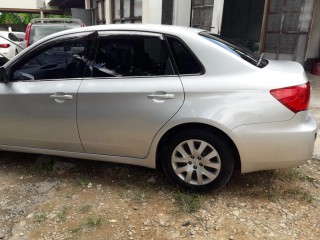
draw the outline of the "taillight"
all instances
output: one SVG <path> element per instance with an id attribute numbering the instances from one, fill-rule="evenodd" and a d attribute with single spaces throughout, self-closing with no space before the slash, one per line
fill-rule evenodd
<path id="1" fill-rule="evenodd" d="M 0 48 L 9 48 L 10 46 L 10 44 L 6 43 L 4 44 L 0 44 Z"/>
<path id="2" fill-rule="evenodd" d="M 27 26 L 25 34 L 26 47 L 28 47 L 30 44 L 30 38 L 31 28 L 31 24 L 30 22 Z"/>
<path id="3" fill-rule="evenodd" d="M 310 97 L 310 84 L 308 81 L 308 83 L 295 86 L 288 87 L 276 89 L 271 90 L 270 92 L 273 97 L 274 97 L 281 103 L 289 109 L 295 113 L 302 111 L 309 109 L 308 108 Z"/>

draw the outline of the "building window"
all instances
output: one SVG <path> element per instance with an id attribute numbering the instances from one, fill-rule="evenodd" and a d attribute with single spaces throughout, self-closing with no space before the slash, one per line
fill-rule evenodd
<path id="1" fill-rule="evenodd" d="M 192 13 L 191 26 L 192 26 L 210 31 L 211 31 L 212 27 L 211 28 L 213 14 L 214 0 L 192 0 Z"/>
<path id="2" fill-rule="evenodd" d="M 113 23 L 141 23 L 142 21 L 142 0 L 111 0 L 112 24 Z"/>

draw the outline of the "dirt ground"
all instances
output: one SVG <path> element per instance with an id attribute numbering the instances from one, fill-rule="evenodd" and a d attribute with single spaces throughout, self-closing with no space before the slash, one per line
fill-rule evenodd
<path id="1" fill-rule="evenodd" d="M 0 239 L 10 240 L 61 239 L 177 239 L 181 238 L 194 239 L 320 239 L 320 143 L 318 138 L 313 158 L 304 165 L 298 168 L 260 172 L 242 175 L 236 172 L 228 184 L 220 191 L 204 195 L 182 193 L 170 183 L 161 171 L 109 163 L 18 153 L 0 152 Z M 320 78 L 310 77 L 313 90 L 310 108 L 320 124 L 320 83 Z"/>

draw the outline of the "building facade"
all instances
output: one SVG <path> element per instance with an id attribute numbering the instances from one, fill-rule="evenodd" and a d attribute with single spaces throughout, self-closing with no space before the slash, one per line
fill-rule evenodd
<path id="1" fill-rule="evenodd" d="M 241 44 L 257 52 L 264 52 L 266 57 L 270 59 L 289 60 L 297 61 L 305 65 L 306 69 L 309 70 L 309 63 L 320 57 L 320 0 L 203 0 L 34 0 L 24 1 L 0 0 L 0 12 L 15 9 L 19 11 L 39 11 L 39 5 L 44 13 L 54 12 L 71 13 L 73 17 L 79 18 L 87 25 L 134 23 L 161 24 L 192 26 L 205 29 L 221 35 Z"/>
<path id="2" fill-rule="evenodd" d="M 307 69 L 309 68 L 307 60 L 319 58 L 320 54 L 320 0 L 244 0 L 240 1 L 236 0 L 85 0 L 85 8 L 91 11 L 93 24 L 106 24 L 137 23 L 168 24 L 186 26 L 193 26 L 205 29 L 229 38 L 249 48 L 254 51 L 264 52 L 266 57 L 270 59 L 289 60 L 297 61 L 305 65 Z"/>

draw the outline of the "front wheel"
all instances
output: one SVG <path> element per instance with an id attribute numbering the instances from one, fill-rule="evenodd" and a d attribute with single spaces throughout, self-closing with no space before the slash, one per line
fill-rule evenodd
<path id="1" fill-rule="evenodd" d="M 209 191 L 218 189 L 225 185 L 229 179 L 233 171 L 234 165 L 234 158 L 231 147 L 225 137 L 219 134 L 215 134 L 202 130 L 188 130 L 178 134 L 169 140 L 164 148 L 163 161 L 164 170 L 170 180 L 176 183 L 185 190 L 198 191 Z"/>

